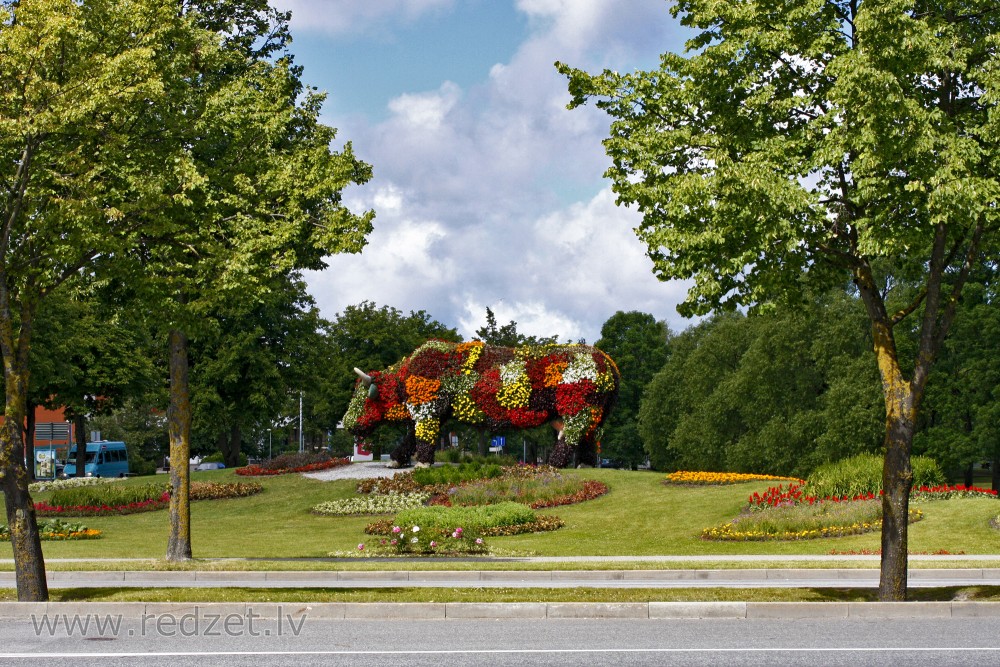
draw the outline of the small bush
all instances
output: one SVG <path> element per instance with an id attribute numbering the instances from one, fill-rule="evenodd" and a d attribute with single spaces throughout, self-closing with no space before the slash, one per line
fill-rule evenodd
<path id="1" fill-rule="evenodd" d="M 804 491 L 806 495 L 820 497 L 853 497 L 866 494 L 878 495 L 882 488 L 883 459 L 880 455 L 866 453 L 821 466 L 812 472 L 808 477 Z M 914 487 L 942 485 L 946 477 L 933 459 L 917 455 L 911 459 Z"/>
<path id="2" fill-rule="evenodd" d="M 449 485 L 456 485 L 466 481 L 496 478 L 502 475 L 503 469 L 495 463 L 463 463 L 457 466 L 450 465 L 426 468 L 419 468 L 412 471 L 412 476 L 415 482 L 422 486 Z"/>

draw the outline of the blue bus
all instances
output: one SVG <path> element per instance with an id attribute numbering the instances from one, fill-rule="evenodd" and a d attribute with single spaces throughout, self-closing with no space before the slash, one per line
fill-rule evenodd
<path id="1" fill-rule="evenodd" d="M 116 441 L 87 442 L 86 449 L 85 476 L 92 477 L 125 477 L 130 473 L 127 449 L 124 442 Z M 75 477 L 77 472 L 77 445 L 71 447 L 62 475 L 68 477 Z"/>

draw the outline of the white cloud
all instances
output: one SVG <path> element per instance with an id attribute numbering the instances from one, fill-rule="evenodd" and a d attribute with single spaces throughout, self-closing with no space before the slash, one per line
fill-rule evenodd
<path id="1" fill-rule="evenodd" d="M 339 124 L 361 157 L 374 165 L 375 177 L 371 185 L 350 194 L 352 209 L 376 208 L 377 217 L 370 243 L 361 256 L 331 257 L 329 271 L 309 276 L 313 292 L 327 317 L 367 298 L 405 311 L 422 309 L 468 338 L 485 323 L 485 308 L 490 305 L 501 324 L 514 319 L 523 333 L 596 341 L 602 323 L 618 310 L 641 310 L 668 321 L 676 331 L 686 325 L 673 308 L 684 296 L 684 285 L 658 283 L 644 249 L 631 230 L 640 222 L 635 212 L 618 207 L 601 176 L 608 162 L 601 143 L 607 134 L 608 118 L 592 107 L 569 111 L 566 81 L 552 67 L 555 59 L 590 70 L 654 59 L 675 27 L 662 0 L 517 0 L 517 8 L 528 15 L 533 29 L 509 62 L 495 64 L 477 85 L 463 89 L 447 80 L 431 91 L 401 94 L 389 103 L 390 116 L 374 125 L 355 119 Z"/>
<path id="2" fill-rule="evenodd" d="M 447 8 L 454 4 L 454 0 L 272 0 L 274 6 L 279 10 L 292 10 L 292 29 L 305 29 L 325 32 L 332 35 L 365 32 L 388 21 L 412 21 L 430 12 Z"/>
<path id="3" fill-rule="evenodd" d="M 442 126 L 448 113 L 454 108 L 460 97 L 461 92 L 458 86 L 451 82 L 446 81 L 441 86 L 439 90 L 431 93 L 407 94 L 400 95 L 389 102 L 389 110 L 399 119 L 416 130 L 434 131 Z"/>

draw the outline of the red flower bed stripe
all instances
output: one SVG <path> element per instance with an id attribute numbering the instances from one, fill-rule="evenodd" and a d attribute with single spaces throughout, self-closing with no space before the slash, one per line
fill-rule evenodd
<path id="1" fill-rule="evenodd" d="M 53 506 L 43 501 L 35 502 L 35 508 L 37 516 L 79 516 L 122 515 L 163 509 L 169 505 L 170 493 L 166 491 L 158 498 L 116 506 L 103 505 Z"/>
<path id="2" fill-rule="evenodd" d="M 349 458 L 336 458 L 331 460 L 291 468 L 267 469 L 255 464 L 235 469 L 235 474 L 243 476 L 268 476 L 295 473 L 311 472 L 328 469 L 345 465 L 349 465 L 351 462 Z"/>

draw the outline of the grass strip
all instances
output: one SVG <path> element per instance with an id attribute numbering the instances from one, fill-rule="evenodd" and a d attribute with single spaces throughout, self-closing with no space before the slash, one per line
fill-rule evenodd
<path id="1" fill-rule="evenodd" d="M 369 588 L 336 589 L 294 588 L 109 588 L 94 587 L 90 588 L 58 589 L 50 590 L 50 600 L 57 602 L 287 602 L 315 603 L 330 602 L 478 602 L 493 603 L 516 602 L 719 602 L 876 602 L 878 590 L 857 588 L 749 588 L 631 589 L 581 588 L 563 589 L 528 588 L 397 588 L 393 589 Z M 950 587 L 910 589 L 908 596 L 911 601 L 1000 601 L 1000 586 L 958 586 Z M 0 601 L 17 601 L 16 590 L 0 588 Z"/>

